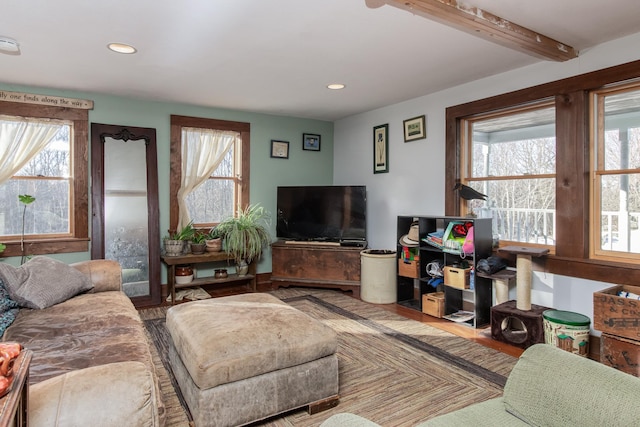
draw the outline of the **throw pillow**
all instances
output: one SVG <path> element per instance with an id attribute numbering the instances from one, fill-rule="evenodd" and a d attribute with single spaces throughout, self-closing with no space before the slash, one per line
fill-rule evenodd
<path id="1" fill-rule="evenodd" d="M 2 279 L 0 279 L 0 338 L 3 335 L 5 330 L 12 324 L 15 319 L 19 310 L 17 303 L 11 299 Z"/>
<path id="2" fill-rule="evenodd" d="M 0 276 L 4 281 L 11 298 L 21 306 L 34 309 L 42 309 L 62 302 L 78 294 L 92 289 L 93 285 L 88 277 L 73 267 L 52 258 L 41 256 L 36 256 L 18 268 L 0 262 Z"/>

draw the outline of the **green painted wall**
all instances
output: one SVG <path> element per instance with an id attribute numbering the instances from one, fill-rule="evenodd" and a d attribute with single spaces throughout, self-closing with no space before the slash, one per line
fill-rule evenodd
<path id="1" fill-rule="evenodd" d="M 131 98 L 92 93 L 65 91 L 46 88 L 38 88 L 4 84 L 0 82 L 0 90 L 94 100 L 94 109 L 89 112 L 89 122 L 155 128 L 157 137 L 160 216 L 160 236 L 164 235 L 169 226 L 169 156 L 170 114 L 246 122 L 251 123 L 251 142 L 250 203 L 260 203 L 275 216 L 276 202 L 276 188 L 280 185 L 331 185 L 333 178 L 333 122 L 260 114 L 241 111 L 201 107 L 176 103 L 154 102 Z M 289 159 L 275 159 L 270 157 L 270 139 L 289 141 Z M 321 134 L 321 151 L 302 151 L 302 134 L 305 133 Z M 89 259 L 90 253 L 57 254 L 55 257 L 66 262 L 72 262 Z M 271 252 L 267 251 L 258 265 L 258 273 L 271 271 Z M 17 265 L 19 258 L 7 258 L 7 262 Z M 272 233 L 275 238 L 275 217 L 272 223 Z M 163 282 L 167 272 L 163 271 Z"/>

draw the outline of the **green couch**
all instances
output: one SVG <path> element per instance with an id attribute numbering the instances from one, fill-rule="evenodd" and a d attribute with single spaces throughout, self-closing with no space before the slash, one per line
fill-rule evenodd
<path id="1" fill-rule="evenodd" d="M 510 374 L 504 389 L 503 396 L 475 404 L 459 410 L 433 418 L 421 423 L 416 427 L 465 426 L 509 427 L 516 426 L 573 426 L 588 427 L 640 425 L 640 405 L 637 400 L 640 395 L 640 379 L 589 359 L 584 358 L 546 344 L 536 344 L 524 352 Z M 320 427 L 374 427 L 378 425 L 358 415 L 344 413 L 331 416 Z"/>

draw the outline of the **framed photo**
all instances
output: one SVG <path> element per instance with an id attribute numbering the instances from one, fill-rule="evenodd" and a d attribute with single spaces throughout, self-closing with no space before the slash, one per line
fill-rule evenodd
<path id="1" fill-rule="evenodd" d="M 373 129 L 373 152 L 374 156 L 373 171 L 374 173 L 386 173 L 389 171 L 388 138 L 388 123 L 383 125 L 375 126 Z"/>
<path id="2" fill-rule="evenodd" d="M 281 158 L 288 159 L 289 155 L 289 141 L 271 140 L 271 153 L 270 157 L 275 158 Z"/>
<path id="3" fill-rule="evenodd" d="M 316 134 L 303 133 L 303 150 L 316 151 L 320 151 L 321 136 Z"/>
<path id="4" fill-rule="evenodd" d="M 421 116 L 409 119 L 403 121 L 404 127 L 404 142 L 408 142 L 412 141 L 426 138 L 426 115 Z"/>

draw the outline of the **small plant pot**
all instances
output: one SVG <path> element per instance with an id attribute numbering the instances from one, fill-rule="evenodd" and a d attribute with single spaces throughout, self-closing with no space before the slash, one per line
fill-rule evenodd
<path id="1" fill-rule="evenodd" d="M 180 240 L 172 240 L 168 239 L 163 242 L 166 256 L 178 256 L 182 255 L 184 248 L 184 241 Z"/>
<path id="2" fill-rule="evenodd" d="M 205 243 L 191 243 L 190 245 L 191 249 L 191 253 L 196 255 L 205 253 L 206 245 Z"/>
<path id="3" fill-rule="evenodd" d="M 236 265 L 236 271 L 238 275 L 239 276 L 243 276 L 247 275 L 249 267 L 247 263 L 243 261 Z"/>
<path id="4" fill-rule="evenodd" d="M 206 240 L 205 243 L 207 252 L 220 252 L 222 249 L 222 241 L 221 237 L 216 239 Z"/>

